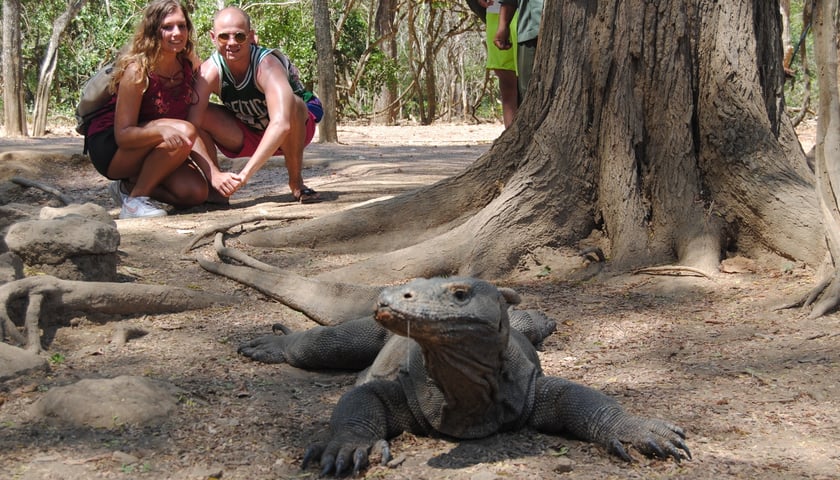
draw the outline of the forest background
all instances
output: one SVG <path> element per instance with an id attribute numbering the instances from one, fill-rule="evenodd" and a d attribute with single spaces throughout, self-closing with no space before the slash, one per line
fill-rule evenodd
<path id="1" fill-rule="evenodd" d="M 329 1 L 329 11 L 335 79 L 335 123 L 417 124 L 428 125 L 437 122 L 470 122 L 497 121 L 501 116 L 495 76 L 485 69 L 484 25 L 463 0 L 386 1 L 393 13 L 386 23 L 381 15 L 383 0 Z M 73 123 L 73 111 L 84 82 L 98 69 L 112 59 L 131 34 L 147 0 L 3 0 L 3 14 L 17 7 L 20 11 L 20 30 L 22 86 L 20 93 L 30 123 L 40 86 L 47 107 L 47 126 Z M 318 83 L 318 59 L 312 0 L 237 2 L 250 14 L 262 45 L 281 48 L 293 59 L 309 87 L 322 96 Z M 817 101 L 810 89 L 816 70 L 810 54 L 809 19 L 803 15 L 803 4 L 811 0 L 782 0 L 782 8 L 787 10 L 784 40 L 790 76 L 785 93 L 788 110 L 797 124 Z M 213 48 L 208 35 L 214 11 L 231 2 L 186 0 L 196 29 L 199 54 L 205 59 Z M 54 60 L 49 45 L 58 37 Z M 4 20 L 4 39 L 9 25 Z M 45 72 L 54 65 L 50 76 Z"/>

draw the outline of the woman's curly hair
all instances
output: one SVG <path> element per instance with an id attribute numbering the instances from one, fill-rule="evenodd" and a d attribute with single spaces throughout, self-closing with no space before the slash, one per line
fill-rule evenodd
<path id="1" fill-rule="evenodd" d="M 139 72 L 148 86 L 148 76 L 159 59 L 162 39 L 161 30 L 164 19 L 169 15 L 179 10 L 184 14 L 187 29 L 186 44 L 185 49 L 178 53 L 178 58 L 181 63 L 185 61 L 190 62 L 195 50 L 195 30 L 187 10 L 180 0 L 153 0 L 144 9 L 142 17 L 135 30 L 133 37 L 120 54 L 116 62 L 116 67 L 109 88 L 112 93 L 116 91 L 119 83 L 127 66 L 134 63 L 138 66 Z"/>

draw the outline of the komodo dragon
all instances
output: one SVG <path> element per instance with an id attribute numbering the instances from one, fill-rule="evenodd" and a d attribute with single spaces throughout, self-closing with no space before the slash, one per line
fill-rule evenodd
<path id="1" fill-rule="evenodd" d="M 521 301 L 514 291 L 471 278 L 417 279 L 405 285 L 386 288 L 379 295 L 374 317 L 377 322 L 402 338 L 401 366 L 393 379 L 377 377 L 357 386 L 342 396 L 331 416 L 329 439 L 306 447 L 302 467 L 319 460 L 322 475 L 342 475 L 351 470 L 355 475 L 367 467 L 372 446 L 406 431 L 423 435 L 442 435 L 458 439 L 482 438 L 498 432 L 530 427 L 546 433 L 565 433 L 602 445 L 624 460 L 632 461 L 624 446 L 628 443 L 646 455 L 679 460 L 692 458 L 682 429 L 662 420 L 639 417 L 627 413 L 616 401 L 595 390 L 560 378 L 544 376 L 533 343 L 510 325 L 509 306 Z M 318 327 L 319 334 L 306 342 L 307 347 L 288 355 L 301 345 L 283 345 L 264 337 L 239 347 L 243 353 L 259 358 L 262 352 L 277 361 L 299 356 L 349 367 L 359 342 L 364 343 L 368 333 L 356 331 L 370 326 L 358 319 L 335 327 Z M 329 361 L 325 356 L 338 356 Z"/>

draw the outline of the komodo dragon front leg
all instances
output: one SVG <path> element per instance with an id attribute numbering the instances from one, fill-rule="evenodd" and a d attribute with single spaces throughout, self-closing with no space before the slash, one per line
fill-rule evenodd
<path id="1" fill-rule="evenodd" d="M 330 327 L 318 326 L 308 330 L 281 335 L 265 335 L 244 343 L 239 347 L 238 352 L 252 359 L 266 363 L 287 363 L 298 368 L 309 369 L 335 369 L 360 370 L 369 366 L 392 334 L 371 317 L 361 318 Z"/>
<path id="2" fill-rule="evenodd" d="M 555 434 L 570 434 L 580 439 L 601 444 L 614 454 L 627 461 L 633 461 L 623 445 L 629 444 L 648 456 L 662 458 L 670 457 L 678 461 L 691 458 L 691 454 L 684 440 L 686 435 L 682 429 L 664 420 L 633 416 L 626 412 L 617 401 L 594 389 L 557 377 L 541 377 L 537 379 L 535 407 L 528 424 L 540 432 Z"/>

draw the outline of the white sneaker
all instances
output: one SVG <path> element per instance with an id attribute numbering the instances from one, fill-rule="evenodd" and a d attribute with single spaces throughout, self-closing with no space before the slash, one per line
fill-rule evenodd
<path id="1" fill-rule="evenodd" d="M 110 183 L 108 188 L 110 194 L 112 198 L 118 206 L 122 206 L 129 194 L 123 192 L 122 187 L 122 181 L 118 180 L 115 180 Z"/>
<path id="2" fill-rule="evenodd" d="M 137 197 L 125 196 L 119 218 L 123 219 L 134 218 L 148 218 L 165 216 L 168 214 L 165 210 L 158 208 L 151 204 L 149 197 Z"/>

